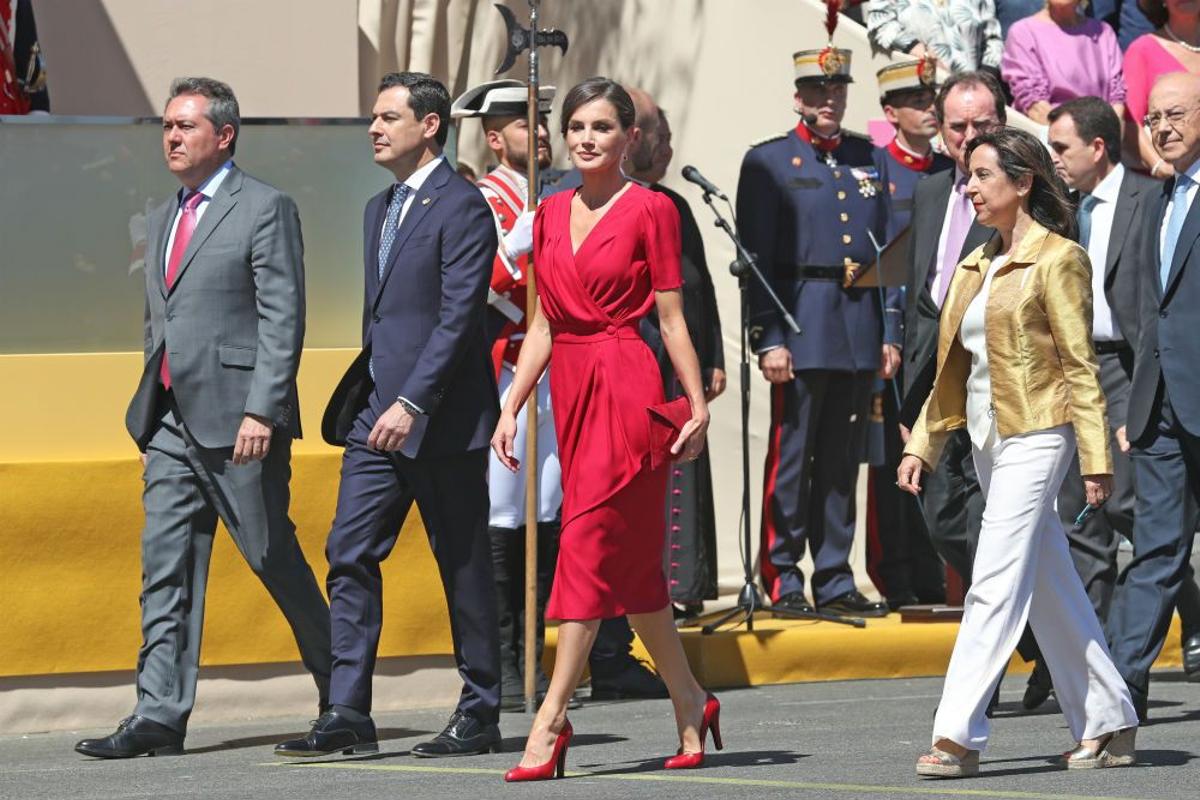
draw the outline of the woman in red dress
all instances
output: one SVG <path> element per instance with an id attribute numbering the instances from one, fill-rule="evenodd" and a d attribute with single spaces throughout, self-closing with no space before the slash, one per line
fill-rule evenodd
<path id="1" fill-rule="evenodd" d="M 537 210 L 534 238 L 538 300 L 492 444 L 501 462 L 516 470 L 513 448 L 516 414 L 553 356 L 550 380 L 564 490 L 559 559 L 546 617 L 561 620 L 551 685 L 532 726 L 521 763 L 505 776 L 510 781 L 560 777 L 572 732 L 565 710 L 580 678 L 601 619 L 626 614 L 670 690 L 680 742 L 678 754 L 664 763 L 668 769 L 700 766 L 709 727 L 719 750 L 719 704 L 693 677 L 674 624 L 662 562 L 665 527 L 661 513 L 671 459 L 694 460 L 702 450 L 709 417 L 697 360 L 682 312 L 679 215 L 669 199 L 628 180 L 621 169 L 634 124 L 634 105 L 624 88 L 606 78 L 592 78 L 574 87 L 565 97 L 562 128 L 571 159 L 582 175 L 582 187 L 550 197 Z M 687 396 L 667 406 L 655 357 L 638 335 L 638 321 L 656 307 L 664 342 Z"/>

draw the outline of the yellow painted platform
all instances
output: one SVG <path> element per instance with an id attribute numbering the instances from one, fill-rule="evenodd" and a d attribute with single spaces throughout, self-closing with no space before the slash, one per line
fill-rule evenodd
<path id="1" fill-rule="evenodd" d="M 684 645 L 697 679 L 706 687 L 719 688 L 803 682 L 943 676 L 958 632 L 958 623 L 903 624 L 895 613 L 886 618 L 868 620 L 864 630 L 826 622 L 759 620 L 752 634 L 743 628 L 731 629 L 704 636 L 695 628 L 682 630 Z M 1178 670 L 1181 666 L 1179 621 L 1175 618 L 1156 668 Z M 556 630 L 547 630 L 546 667 L 552 664 Z M 1031 667 L 1014 654 L 1009 672 L 1028 672 Z M 650 660 L 640 641 L 635 641 L 635 655 Z"/>

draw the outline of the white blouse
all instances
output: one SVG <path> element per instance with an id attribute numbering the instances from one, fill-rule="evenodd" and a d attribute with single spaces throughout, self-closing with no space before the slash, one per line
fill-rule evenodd
<path id="1" fill-rule="evenodd" d="M 971 365 L 967 383 L 967 428 L 973 445 L 981 450 L 988 446 L 995 431 L 995 413 L 992 402 L 990 376 L 986 343 L 985 317 L 987 300 L 993 277 L 1007 260 L 1008 255 L 998 256 L 991 261 L 981 289 L 969 304 L 960 324 L 959 337 L 963 346 L 971 355 Z"/>

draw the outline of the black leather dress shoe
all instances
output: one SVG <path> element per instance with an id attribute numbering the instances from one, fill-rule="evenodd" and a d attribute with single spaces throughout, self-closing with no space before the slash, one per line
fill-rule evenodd
<path id="1" fill-rule="evenodd" d="M 784 611 L 792 611 L 802 613 L 815 613 L 815 609 L 808 601 L 802 592 L 793 592 L 781 596 L 779 599 L 772 604 L 772 608 Z"/>
<path id="2" fill-rule="evenodd" d="M 137 757 L 143 755 L 179 755 L 183 753 L 183 735 L 172 729 L 139 715 L 133 715 L 121 721 L 113 734 L 99 739 L 85 739 L 75 745 L 76 752 L 96 758 L 116 759 Z"/>
<path id="3" fill-rule="evenodd" d="M 885 617 L 889 612 L 887 604 L 882 602 L 873 602 L 856 590 L 852 590 L 836 597 L 826 603 L 819 605 L 819 610 L 823 613 L 845 616 Z"/>
<path id="4" fill-rule="evenodd" d="M 470 715 L 456 710 L 445 729 L 432 740 L 418 744 L 412 748 L 412 755 L 419 757 L 432 758 L 467 756 L 501 751 L 501 736 L 497 725 L 484 723 Z"/>
<path id="5" fill-rule="evenodd" d="M 1035 663 L 1034 669 L 1030 676 L 1022 701 L 1023 708 L 1030 711 L 1037 709 L 1048 699 L 1053 689 L 1051 677 L 1048 669 L 1042 661 L 1038 659 Z"/>
<path id="6" fill-rule="evenodd" d="M 645 662 L 628 656 L 617 672 L 609 674 L 592 672 L 590 699 L 597 701 L 627 699 L 659 699 L 669 697 L 669 693 L 661 677 Z"/>
<path id="7" fill-rule="evenodd" d="M 373 722 L 369 717 L 364 722 L 352 722 L 333 710 L 323 714 L 313 723 L 313 727 L 305 737 L 282 742 L 275 747 L 274 752 L 277 757 L 294 758 L 319 757 L 340 752 L 344 755 L 378 752 L 377 732 Z"/>
<path id="8" fill-rule="evenodd" d="M 1200 632 L 1185 639 L 1182 646 L 1182 658 L 1184 670 L 1189 680 L 1194 681 L 1200 681 Z"/>

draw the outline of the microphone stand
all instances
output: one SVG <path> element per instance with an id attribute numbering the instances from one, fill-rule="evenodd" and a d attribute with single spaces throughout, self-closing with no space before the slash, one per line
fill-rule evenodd
<path id="1" fill-rule="evenodd" d="M 843 617 L 817 612 L 807 612 L 765 605 L 756 583 L 751 555 L 750 469 L 749 444 L 750 387 L 749 341 L 749 279 L 752 275 L 792 332 L 798 335 L 802 331 L 761 272 L 753 254 L 748 251 L 733 228 L 713 202 L 713 192 L 705 190 L 703 198 L 715 216 L 714 225 L 722 229 L 732 241 L 738 257 L 730 266 L 730 271 L 738 280 L 740 303 L 740 363 L 739 368 L 741 409 L 742 497 L 740 526 L 743 540 L 741 554 L 744 573 L 744 583 L 735 605 L 727 609 L 707 613 L 682 622 L 682 627 L 700 623 L 702 635 L 710 635 L 729 622 L 736 620 L 735 626 L 743 624 L 752 633 L 756 614 L 765 613 L 774 618 L 815 620 L 845 624 L 860 628 L 865 627 L 864 619 Z"/>

